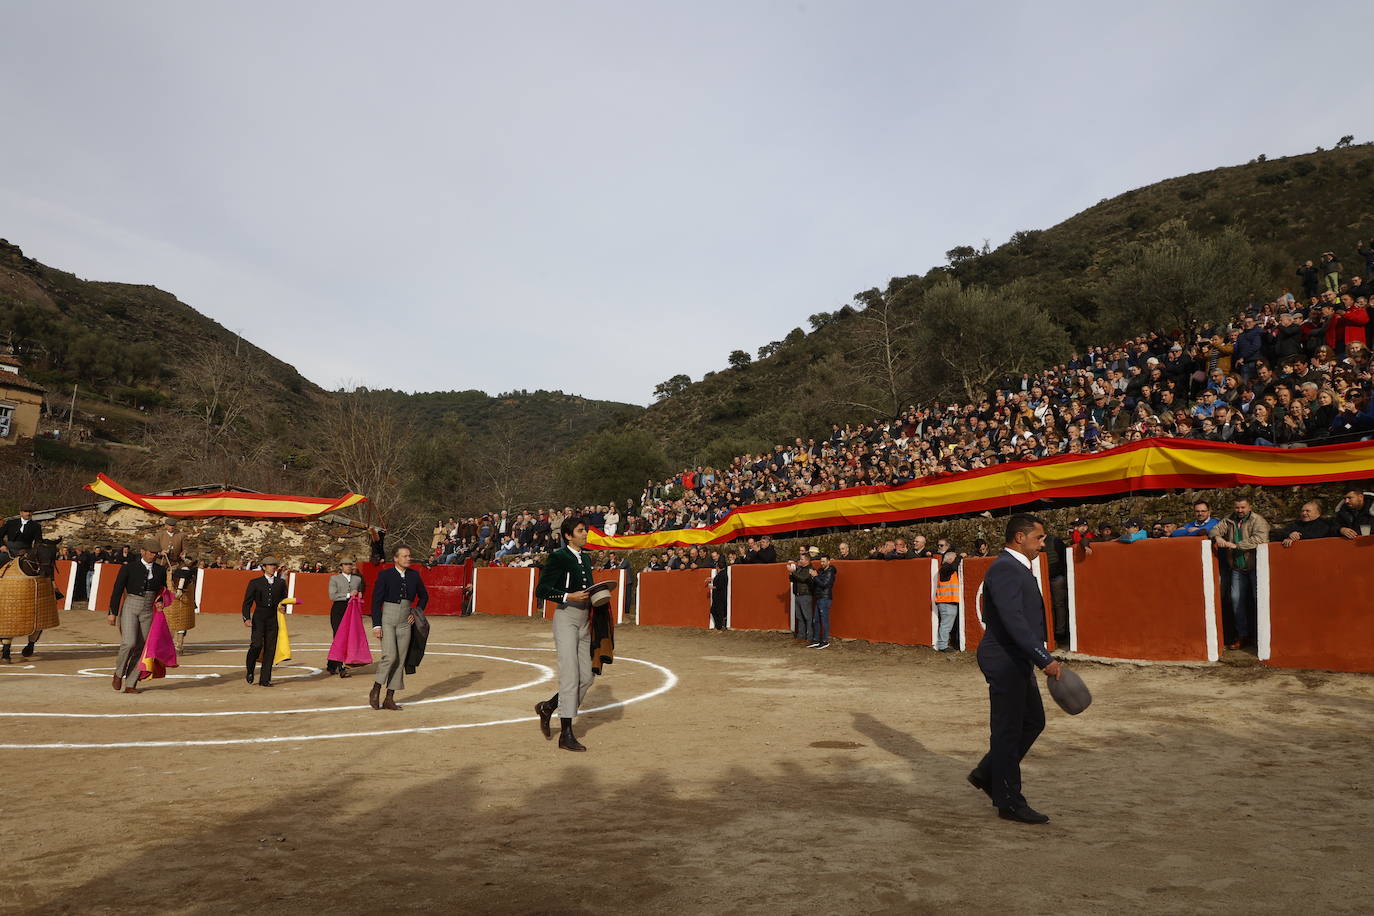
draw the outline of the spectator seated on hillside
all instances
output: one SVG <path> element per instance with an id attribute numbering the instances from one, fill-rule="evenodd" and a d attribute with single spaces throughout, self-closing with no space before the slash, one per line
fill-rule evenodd
<path id="1" fill-rule="evenodd" d="M 1285 549 L 1300 540 L 1309 540 L 1339 536 L 1339 532 L 1335 521 L 1331 518 L 1323 516 L 1321 503 L 1314 501 L 1308 501 L 1301 507 L 1298 518 L 1286 526 L 1272 530 L 1269 537 L 1273 541 L 1280 541 Z"/>
<path id="2" fill-rule="evenodd" d="M 1209 504 L 1203 500 L 1198 500 L 1193 504 L 1194 518 L 1190 521 L 1174 530 L 1169 536 L 1174 537 L 1208 537 L 1219 521 L 1211 515 Z"/>
<path id="3" fill-rule="evenodd" d="M 1125 532 L 1117 540 L 1122 543 L 1133 543 L 1139 541 L 1147 540 L 1149 536 L 1145 530 L 1144 522 L 1138 518 L 1130 518 L 1125 524 Z"/>
<path id="4" fill-rule="evenodd" d="M 1335 522 L 1339 535 L 1348 539 L 1374 534 L 1374 494 L 1353 489 L 1345 493 L 1340 508 L 1336 511 Z"/>

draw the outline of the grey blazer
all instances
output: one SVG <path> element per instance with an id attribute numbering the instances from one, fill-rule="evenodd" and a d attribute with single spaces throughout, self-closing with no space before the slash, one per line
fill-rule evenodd
<path id="1" fill-rule="evenodd" d="M 329 582 L 329 596 L 331 601 L 346 601 L 350 596 L 350 591 L 356 589 L 360 594 L 364 588 L 364 581 L 361 576 L 355 573 L 350 576 L 341 573 L 331 576 Z"/>

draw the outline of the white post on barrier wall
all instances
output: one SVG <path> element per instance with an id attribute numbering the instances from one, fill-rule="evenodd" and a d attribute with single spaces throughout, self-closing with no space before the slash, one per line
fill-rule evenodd
<path id="1" fill-rule="evenodd" d="M 625 569 L 621 569 L 617 571 L 617 590 L 618 594 L 617 617 L 617 626 L 623 623 L 625 607 L 625 587 L 627 578 Z"/>
<path id="2" fill-rule="evenodd" d="M 69 574 L 64 596 L 62 610 L 69 611 L 72 609 L 73 599 L 78 573 L 78 564 L 73 561 L 70 565 Z"/>
<path id="3" fill-rule="evenodd" d="M 1070 548 L 1066 552 L 1066 572 L 1068 599 L 1068 608 L 1070 643 L 1070 651 L 1078 652 L 1077 613 L 1074 549 Z"/>
<path id="4" fill-rule="evenodd" d="M 733 626 L 732 615 L 732 587 L 731 589 L 732 568 L 727 565 L 726 570 L 726 620 L 725 625 L 728 630 Z M 708 607 L 708 629 L 711 625 L 710 614 Z"/>
<path id="5" fill-rule="evenodd" d="M 97 597 L 101 581 L 103 563 L 98 562 L 93 565 L 93 574 L 90 585 L 88 588 L 87 610 L 97 610 Z"/>
<path id="6" fill-rule="evenodd" d="M 197 614 L 201 613 L 202 595 L 205 578 L 208 570 L 199 568 L 196 572 L 196 581 L 194 598 L 196 607 L 194 612 Z"/>
<path id="7" fill-rule="evenodd" d="M 932 645 L 938 641 L 939 628 L 938 607 L 936 600 L 938 585 L 938 573 L 939 561 L 931 559 L 930 576 L 930 586 L 932 638 Z"/>
<path id="8" fill-rule="evenodd" d="M 291 572 L 288 576 L 288 598 L 294 598 L 296 586 L 296 572 Z M 292 614 L 294 606 L 294 604 L 288 604 L 285 611 L 286 614 Z"/>
<path id="9" fill-rule="evenodd" d="M 958 597 L 956 607 L 956 618 L 953 631 L 958 633 L 960 641 L 960 651 L 968 651 L 968 642 L 965 627 L 964 604 L 965 599 L 964 576 L 964 561 L 960 559 L 958 565 Z"/>
<path id="10" fill-rule="evenodd" d="M 529 567 L 529 596 L 527 604 L 527 616 L 534 616 L 534 611 L 536 606 L 535 599 L 536 581 L 537 577 L 535 567 Z M 543 616 L 542 608 L 540 608 L 541 616 Z"/>
<path id="11" fill-rule="evenodd" d="M 1211 538 L 1201 537 L 1202 567 L 1204 608 L 1205 642 L 1208 661 L 1219 661 L 1218 621 L 1216 585 L 1214 572 L 1215 556 L 1213 552 Z"/>
<path id="12" fill-rule="evenodd" d="M 1257 657 L 1261 660 L 1268 660 L 1271 656 L 1272 630 L 1270 576 L 1270 544 L 1263 544 L 1257 549 L 1256 583 L 1257 625 Z"/>
<path id="13" fill-rule="evenodd" d="M 642 614 L 640 602 L 642 593 L 641 591 L 642 573 L 636 573 L 636 597 L 635 622 L 638 627 L 642 622 Z"/>

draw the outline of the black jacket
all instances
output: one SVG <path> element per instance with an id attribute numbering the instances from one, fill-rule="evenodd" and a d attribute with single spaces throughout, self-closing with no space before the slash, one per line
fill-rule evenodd
<path id="1" fill-rule="evenodd" d="M 1040 587 L 1031 571 L 1005 549 L 990 567 L 983 583 L 983 614 L 986 631 L 978 648 L 979 655 L 1000 650 L 1008 656 L 1044 668 L 1054 660 L 1045 648 L 1046 630 L 1043 600 Z"/>
<path id="2" fill-rule="evenodd" d="M 1343 502 L 1335 515 L 1335 522 L 1338 529 L 1349 528 L 1360 534 L 1374 533 L 1374 493 L 1365 493 L 1364 505 L 1358 511 L 1350 509 Z"/>
<path id="3" fill-rule="evenodd" d="M 266 575 L 259 576 L 250 581 L 246 588 L 242 606 L 242 615 L 245 620 L 250 619 L 253 614 L 260 611 L 275 614 L 278 604 L 287 597 L 288 588 L 285 574 L 279 571 L 270 587 Z"/>
<path id="4" fill-rule="evenodd" d="M 42 528 L 38 521 L 31 519 L 26 523 L 21 519 L 16 517 L 6 520 L 3 527 L 3 540 L 8 543 L 19 543 L 25 550 L 30 548 L 42 537 Z"/>
<path id="5" fill-rule="evenodd" d="M 113 592 L 110 601 L 110 613 L 119 613 L 122 596 L 126 594 L 140 596 L 147 594 L 155 596 L 167 585 L 167 569 L 156 563 L 152 564 L 151 575 L 144 566 L 141 557 L 132 557 L 122 566 L 116 578 Z"/>
<path id="6" fill-rule="evenodd" d="M 812 581 L 812 590 L 813 598 L 818 600 L 832 598 L 834 584 L 837 576 L 837 570 L 834 565 L 821 567 Z"/>
<path id="7" fill-rule="evenodd" d="M 1271 530 L 1270 541 L 1283 541 L 1291 534 L 1296 532 L 1301 535 L 1301 540 L 1327 538 L 1339 536 L 1339 531 L 1332 518 L 1323 516 L 1310 522 L 1295 520 L 1286 526 Z"/>

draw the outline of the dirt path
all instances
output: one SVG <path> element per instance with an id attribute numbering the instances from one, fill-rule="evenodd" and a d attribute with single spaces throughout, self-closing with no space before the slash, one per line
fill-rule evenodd
<path id="1" fill-rule="evenodd" d="M 0 717 L 0 744 L 249 741 L 198 746 L 0 749 L 9 788 L 1 861 L 8 880 L 0 911 L 56 913 L 184 912 L 777 913 L 1366 912 L 1373 910 L 1374 678 L 1312 673 L 1079 666 L 1096 694 L 1093 709 L 1074 720 L 1051 708 L 1049 727 L 1026 765 L 1026 795 L 1055 820 L 1043 829 L 1005 823 L 962 779 L 986 743 L 986 691 L 973 659 L 894 647 L 842 644 L 825 651 L 798 649 L 782 635 L 623 628 L 618 650 L 672 671 L 678 684 L 656 696 L 587 716 L 579 729 L 590 753 L 561 753 L 537 733 L 531 704 L 553 693 L 551 640 L 544 622 L 515 618 L 435 619 L 433 642 L 446 644 L 420 668 L 398 714 L 361 709 L 371 678 L 329 679 L 308 669 L 323 666 L 324 619 L 294 619 L 295 664 L 272 690 L 246 686 L 239 670 L 246 633 L 234 618 L 202 617 L 178 673 L 220 676 L 161 681 L 138 696 L 117 695 L 108 686 L 114 631 L 78 610 L 39 644 L 47 651 L 0 670 L 0 712 L 233 714 L 128 718 Z M 624 658 L 588 697 L 596 707 L 664 688 L 668 674 Z M 315 736 L 420 728 L 433 731 L 303 740 Z"/>

